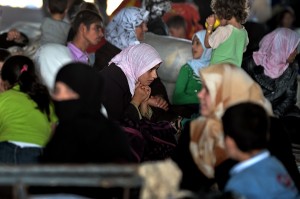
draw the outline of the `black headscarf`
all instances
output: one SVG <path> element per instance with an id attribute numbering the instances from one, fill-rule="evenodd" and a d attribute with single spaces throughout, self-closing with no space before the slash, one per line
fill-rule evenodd
<path id="1" fill-rule="evenodd" d="M 79 95 L 79 99 L 74 100 L 60 101 L 55 101 L 55 110 L 58 117 L 60 121 L 65 120 L 71 120 L 75 117 L 81 116 L 82 117 L 99 117 L 99 113 L 101 108 L 101 101 L 103 90 L 103 80 L 98 73 L 89 66 L 83 63 L 71 63 L 63 67 L 57 74 L 55 82 L 62 82 L 64 83 Z"/>
<path id="2" fill-rule="evenodd" d="M 52 138 L 45 148 L 44 155 L 42 159 L 43 162 L 60 163 L 96 163 L 119 162 L 128 162 L 132 161 L 132 157 L 126 135 L 118 126 L 100 113 L 102 92 L 102 79 L 100 75 L 88 65 L 81 63 L 70 63 L 60 69 L 57 75 L 56 82 L 63 82 L 79 95 L 79 99 L 73 100 L 55 101 L 55 108 L 59 121 L 59 123 Z"/>

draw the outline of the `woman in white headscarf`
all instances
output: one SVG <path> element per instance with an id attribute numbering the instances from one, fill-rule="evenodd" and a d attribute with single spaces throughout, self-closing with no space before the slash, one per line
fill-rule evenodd
<path id="1" fill-rule="evenodd" d="M 152 90 L 149 85 L 157 78 L 157 70 L 162 62 L 162 60 L 157 51 L 150 45 L 143 43 L 127 47 L 110 61 L 110 65 L 102 70 L 101 73 L 104 79 L 104 88 L 103 105 L 106 107 L 109 119 L 120 122 L 126 126 L 129 124 L 129 127 L 135 128 L 140 134 L 132 139 L 134 142 L 134 139 L 142 140 L 136 148 L 136 143 L 131 143 L 131 144 L 136 152 L 143 154 L 140 158 L 142 160 L 154 160 L 163 159 L 169 157 L 173 151 L 176 145 L 176 141 L 175 137 L 176 129 L 172 126 L 171 122 L 150 122 L 156 113 L 152 111 L 154 106 L 162 110 L 168 110 L 168 104 L 163 100 L 157 100 L 151 96 Z M 125 122 L 129 120 L 129 123 Z"/>
<path id="2" fill-rule="evenodd" d="M 149 12 L 144 9 L 135 7 L 126 7 L 121 10 L 109 23 L 105 29 L 105 37 L 106 43 L 100 48 L 96 51 L 95 56 L 95 60 L 94 67 L 99 70 L 101 70 L 108 65 L 109 61 L 122 50 L 127 47 L 131 45 L 139 44 L 144 38 L 144 34 L 147 30 L 147 24 Z"/>
<path id="3" fill-rule="evenodd" d="M 125 49 L 111 60 L 110 65 L 101 71 L 105 81 L 104 90 L 105 95 L 104 98 L 103 103 L 107 110 L 109 119 L 120 120 L 126 117 L 138 121 L 144 116 L 150 119 L 152 114 L 149 105 L 149 101 L 151 92 L 151 88 L 149 86 L 157 77 L 156 71 L 159 67 L 162 61 L 158 53 L 154 48 L 147 44 L 136 44 L 138 45 L 131 46 Z M 162 108 L 166 108 L 165 104 L 161 104 Z"/>
<path id="4" fill-rule="evenodd" d="M 50 92 L 53 91 L 54 87 L 55 78 L 57 73 L 62 66 L 73 61 L 72 55 L 67 47 L 63 45 L 53 43 L 49 43 L 44 45 L 39 48 L 34 57 L 34 60 L 37 62 L 38 72 L 40 75 L 43 82 L 47 87 Z"/>

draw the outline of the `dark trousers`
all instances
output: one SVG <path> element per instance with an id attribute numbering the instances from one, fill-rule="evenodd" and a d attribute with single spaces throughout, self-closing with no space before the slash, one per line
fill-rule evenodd
<path id="1" fill-rule="evenodd" d="M 43 149 L 38 147 L 24 147 L 22 148 L 12 143 L 6 142 L 7 141 L 3 142 L 0 142 L 0 164 L 28 164 L 37 163 L 39 158 L 42 154 Z"/>

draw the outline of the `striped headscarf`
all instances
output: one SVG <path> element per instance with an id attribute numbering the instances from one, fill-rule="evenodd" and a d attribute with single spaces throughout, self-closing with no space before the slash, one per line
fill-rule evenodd
<path id="1" fill-rule="evenodd" d="M 282 75 L 289 65 L 290 64 L 286 62 L 288 58 L 291 54 L 297 47 L 300 41 L 300 37 L 298 33 L 290 29 L 286 28 L 278 28 L 273 31 L 265 36 L 263 38 L 260 43 L 260 47 L 258 51 L 253 53 L 253 58 L 256 64 L 262 66 L 264 70 L 265 75 L 273 79 L 277 78 Z"/>
<path id="2" fill-rule="evenodd" d="M 146 72 L 158 64 L 162 63 L 162 60 L 160 56 L 156 50 L 151 46 L 147 44 L 143 43 L 142 44 L 138 44 L 136 45 L 130 46 L 123 50 L 112 59 L 109 64 L 114 63 L 123 71 L 127 79 L 132 97 L 133 95 L 135 90 L 135 86 L 138 81 L 138 78 Z"/>

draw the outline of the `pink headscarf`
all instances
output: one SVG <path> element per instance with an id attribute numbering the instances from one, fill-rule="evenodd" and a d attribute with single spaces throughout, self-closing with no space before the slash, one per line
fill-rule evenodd
<path id="1" fill-rule="evenodd" d="M 253 53 L 253 59 L 257 65 L 261 65 L 264 69 L 264 73 L 271 78 L 277 78 L 282 75 L 287 68 L 289 64 L 287 60 L 290 55 L 297 47 L 300 41 L 300 36 L 294 31 L 290 29 L 284 28 L 278 28 L 273 31 L 265 36 L 260 42 L 260 47 L 258 51 Z"/>
<path id="2" fill-rule="evenodd" d="M 138 81 L 138 78 L 146 72 L 158 64 L 159 64 L 163 61 L 162 60 L 160 56 L 156 50 L 151 46 L 147 44 L 143 43 L 141 44 L 134 45 L 128 47 L 123 50 L 113 58 L 112 59 L 109 64 L 111 63 L 115 63 L 125 74 L 129 85 L 130 91 L 132 95 L 134 94 L 135 86 L 135 85 Z"/>

